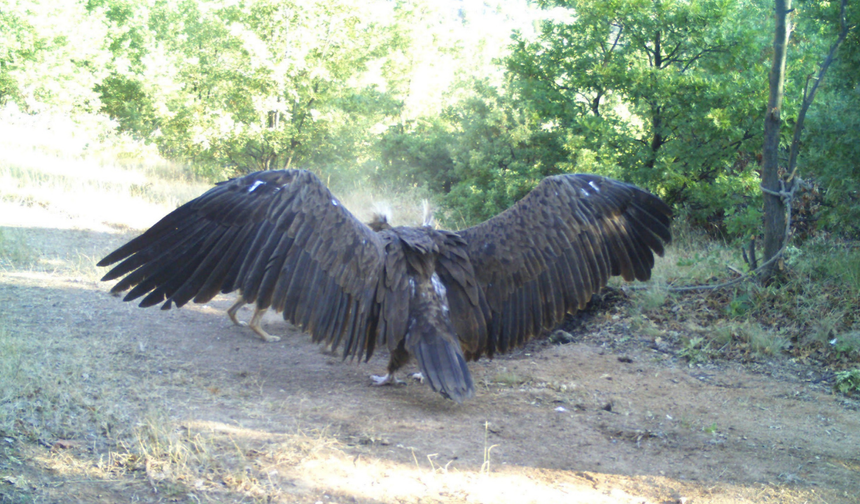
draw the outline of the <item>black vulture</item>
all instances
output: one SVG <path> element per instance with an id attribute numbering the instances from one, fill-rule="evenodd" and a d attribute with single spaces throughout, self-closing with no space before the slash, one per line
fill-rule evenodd
<path id="1" fill-rule="evenodd" d="M 302 170 L 261 171 L 220 183 L 199 197 L 177 208 L 142 234 L 99 261 L 99 267 L 118 263 L 101 280 L 121 279 L 111 292 L 131 290 L 124 298 L 127 302 L 143 296 L 140 306 L 180 307 L 189 301 L 206 303 L 219 293 L 239 292 L 239 299 L 228 312 L 235 323 L 235 311 L 246 302 L 257 304 L 250 326 L 264 339 L 271 338 L 259 327 L 260 317 L 269 307 L 345 357 L 369 359 L 377 347 L 386 347 L 390 355 L 387 375 L 375 379 L 377 383 L 396 381 L 394 374 L 413 356 L 433 390 L 460 403 L 474 394 L 474 386 L 466 362 L 509 350 L 563 321 L 564 314 L 578 311 L 616 274 L 627 280 L 649 280 L 655 257 L 670 240 L 671 208 L 657 197 L 633 185 L 596 175 L 566 174 L 545 178 L 525 197 L 503 213 L 473 227 L 455 232 L 422 227 L 392 227 L 384 221 L 373 223 L 373 229 L 353 216 L 312 172 Z"/>

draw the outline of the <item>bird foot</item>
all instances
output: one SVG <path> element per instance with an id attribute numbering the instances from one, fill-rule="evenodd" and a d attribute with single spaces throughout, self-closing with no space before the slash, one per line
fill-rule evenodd
<path id="1" fill-rule="evenodd" d="M 281 337 L 271 335 L 264 330 L 258 325 L 255 326 L 243 321 L 238 320 L 235 316 L 231 315 L 230 318 L 234 324 L 240 327 L 250 327 L 263 341 L 268 342 L 275 342 L 280 341 Z"/>
<path id="2" fill-rule="evenodd" d="M 405 385 L 405 382 L 396 378 L 393 373 L 390 373 L 382 376 L 376 375 L 371 375 L 372 384 L 373 386 L 394 385 Z"/>
<path id="3" fill-rule="evenodd" d="M 278 336 L 274 336 L 269 334 L 261 329 L 259 331 L 255 330 L 255 333 L 259 335 L 262 340 L 266 342 L 275 342 L 280 341 L 281 338 Z"/>
<path id="4" fill-rule="evenodd" d="M 420 372 L 416 372 L 409 375 L 410 378 L 422 384 L 423 384 L 425 379 L 424 378 L 423 374 Z"/>
<path id="5" fill-rule="evenodd" d="M 257 334 L 263 341 L 272 342 L 280 341 L 280 337 L 268 334 L 261 326 L 261 320 L 267 309 L 256 308 L 252 317 L 247 326 Z"/>

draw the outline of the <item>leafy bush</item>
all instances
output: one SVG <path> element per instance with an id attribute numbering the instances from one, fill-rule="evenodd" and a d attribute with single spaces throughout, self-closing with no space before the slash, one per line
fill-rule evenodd
<path id="1" fill-rule="evenodd" d="M 839 392 L 847 394 L 860 392 L 860 369 L 852 369 L 854 370 L 838 371 L 835 373 L 836 377 L 834 388 Z"/>

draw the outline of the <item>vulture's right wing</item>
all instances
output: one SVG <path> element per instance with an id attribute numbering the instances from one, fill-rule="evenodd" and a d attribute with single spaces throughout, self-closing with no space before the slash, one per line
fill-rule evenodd
<path id="1" fill-rule="evenodd" d="M 316 341 L 324 341 L 334 348 L 343 343 L 344 355 L 360 356 L 372 352 L 375 338 L 367 336 L 375 331 L 376 290 L 383 263 L 383 246 L 378 235 L 348 212 L 314 174 L 302 170 L 279 170 L 254 173 L 222 183 L 172 212 L 141 235 L 102 259 L 97 265 L 105 266 L 122 261 L 106 274 L 102 281 L 124 277 L 113 287 L 112 293 L 132 289 L 125 297 L 126 302 L 144 296 L 141 307 L 163 303 L 162 309 L 183 305 L 192 299 L 198 303 L 208 302 L 219 292 L 227 293 L 239 289 L 245 302 L 256 302 L 258 308 L 272 307 L 287 319 L 311 333 Z"/>
<path id="2" fill-rule="evenodd" d="M 448 276 L 449 294 L 471 302 L 451 303 L 452 319 L 469 357 L 476 358 L 483 353 L 503 352 L 560 323 L 566 313 L 581 309 L 612 275 L 620 275 L 627 281 L 649 279 L 654 262 L 653 251 L 662 256 L 664 243 L 670 242 L 671 208 L 657 197 L 635 186 L 594 175 L 569 174 L 546 178 L 523 199 L 501 214 L 483 223 L 457 233 L 465 243 L 459 250 L 466 252 L 477 280 L 479 297 L 475 301 L 472 289 L 450 272 L 457 269 L 441 261 L 442 273 Z M 465 331 L 460 328 L 479 327 L 479 331 Z M 451 258 L 458 266 L 462 261 Z"/>

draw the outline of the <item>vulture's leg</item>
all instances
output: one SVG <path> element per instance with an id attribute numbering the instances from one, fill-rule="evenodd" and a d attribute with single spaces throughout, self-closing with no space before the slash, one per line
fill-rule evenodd
<path id="1" fill-rule="evenodd" d="M 422 384 L 424 383 L 424 377 L 423 373 L 419 372 L 416 372 L 409 375 L 410 378 Z"/>
<path id="2" fill-rule="evenodd" d="M 248 325 L 250 329 L 251 329 L 265 341 L 268 342 L 275 342 L 280 340 L 280 337 L 268 334 L 260 325 L 261 319 L 268 309 L 269 308 L 262 308 L 257 307 Z"/>
<path id="3" fill-rule="evenodd" d="M 387 374 L 382 376 L 376 375 L 370 375 L 374 385 L 377 386 L 393 384 L 398 385 L 405 384 L 405 382 L 396 378 L 395 373 L 400 368 L 409 360 L 409 354 L 405 349 L 402 341 L 399 346 L 391 352 L 389 361 Z"/>
<path id="4" fill-rule="evenodd" d="M 248 324 L 237 319 L 237 313 L 240 308 L 246 304 L 241 294 L 240 294 L 237 299 L 235 303 L 227 310 L 227 315 L 235 325 L 240 326 L 245 326 Z"/>
<path id="5" fill-rule="evenodd" d="M 239 309 L 246 304 L 245 300 L 240 294 L 235 303 L 226 311 L 229 317 L 237 326 L 248 326 L 266 342 L 272 342 L 279 341 L 281 337 L 269 335 L 260 325 L 260 321 L 267 309 L 256 309 L 249 324 L 238 320 L 236 315 Z"/>

